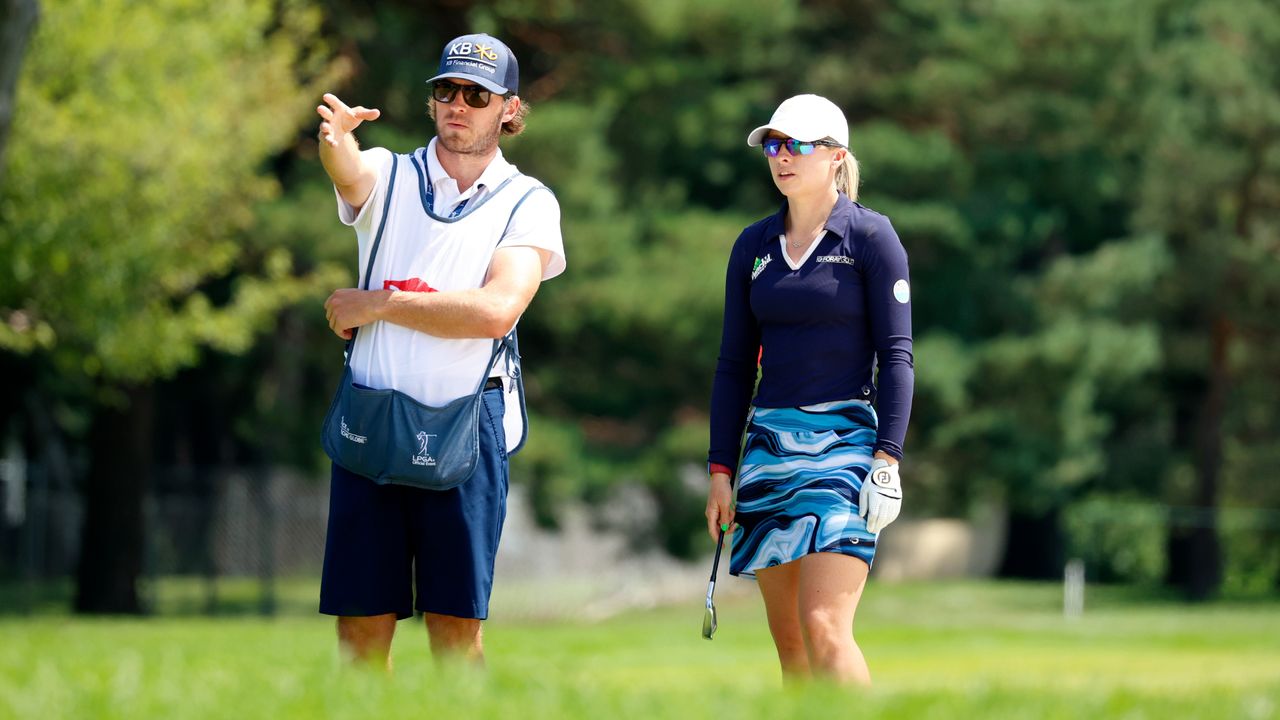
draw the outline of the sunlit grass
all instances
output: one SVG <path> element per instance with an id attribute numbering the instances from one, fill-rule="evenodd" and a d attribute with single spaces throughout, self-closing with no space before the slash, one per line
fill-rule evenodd
<path id="1" fill-rule="evenodd" d="M 1188 607 L 1174 602 L 1143 600 L 1124 590 L 1091 589 L 1084 618 L 1063 619 L 1057 587 L 1019 584 L 933 583 L 871 586 L 859 614 L 857 634 L 878 683 L 872 691 L 847 691 L 815 685 L 782 689 L 759 601 L 750 595 L 720 602 L 720 630 L 713 642 L 700 639 L 701 599 L 695 591 L 688 606 L 629 613 L 599 622 L 492 620 L 487 626 L 488 672 L 481 674 L 435 664 L 429 657 L 424 630 L 413 619 L 400 623 L 395 649 L 395 675 L 343 671 L 337 660 L 332 621 L 319 616 L 121 619 L 85 619 L 54 615 L 0 619 L 0 716 L 27 718 L 393 717 L 498 718 L 983 717 L 1267 718 L 1280 716 L 1280 604 L 1258 603 Z"/>

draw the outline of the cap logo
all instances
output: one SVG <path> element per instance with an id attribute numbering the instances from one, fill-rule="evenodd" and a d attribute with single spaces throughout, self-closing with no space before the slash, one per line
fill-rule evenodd
<path id="1" fill-rule="evenodd" d="M 447 60 L 466 60 L 485 63 L 496 67 L 499 55 L 488 45 L 466 41 L 452 44 L 449 48 Z"/>

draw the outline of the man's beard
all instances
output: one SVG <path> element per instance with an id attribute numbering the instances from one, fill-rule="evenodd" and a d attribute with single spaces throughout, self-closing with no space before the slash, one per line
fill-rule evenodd
<path id="1" fill-rule="evenodd" d="M 472 141 L 468 143 L 455 134 L 446 135 L 443 133 L 439 133 L 439 140 L 446 150 L 455 154 L 472 155 L 484 155 L 490 152 L 498 143 L 501 132 L 501 116 L 499 115 L 487 133 L 479 128 L 473 128 L 477 133 Z"/>

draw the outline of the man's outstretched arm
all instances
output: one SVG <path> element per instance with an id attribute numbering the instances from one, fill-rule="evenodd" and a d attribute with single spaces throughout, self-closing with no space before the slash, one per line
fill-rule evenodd
<path id="1" fill-rule="evenodd" d="M 358 212 L 373 191 L 377 178 L 376 170 L 363 161 L 358 145 L 352 133 L 363 121 L 375 121 L 380 115 L 380 110 L 361 107 L 349 107 L 333 94 L 327 93 L 322 96 L 326 104 L 317 107 L 317 112 L 322 118 L 318 132 L 320 160 L 342 198 Z"/>

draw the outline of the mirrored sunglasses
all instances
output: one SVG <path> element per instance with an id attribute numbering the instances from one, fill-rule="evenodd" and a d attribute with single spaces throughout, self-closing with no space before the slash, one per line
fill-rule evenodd
<path id="1" fill-rule="evenodd" d="M 837 142 L 825 140 L 809 141 L 800 141 L 793 138 L 782 139 L 776 138 L 767 138 L 761 144 L 763 151 L 768 158 L 776 157 L 784 146 L 790 155 L 795 156 L 812 154 L 816 146 L 822 146 L 839 148 L 844 147 Z"/>

